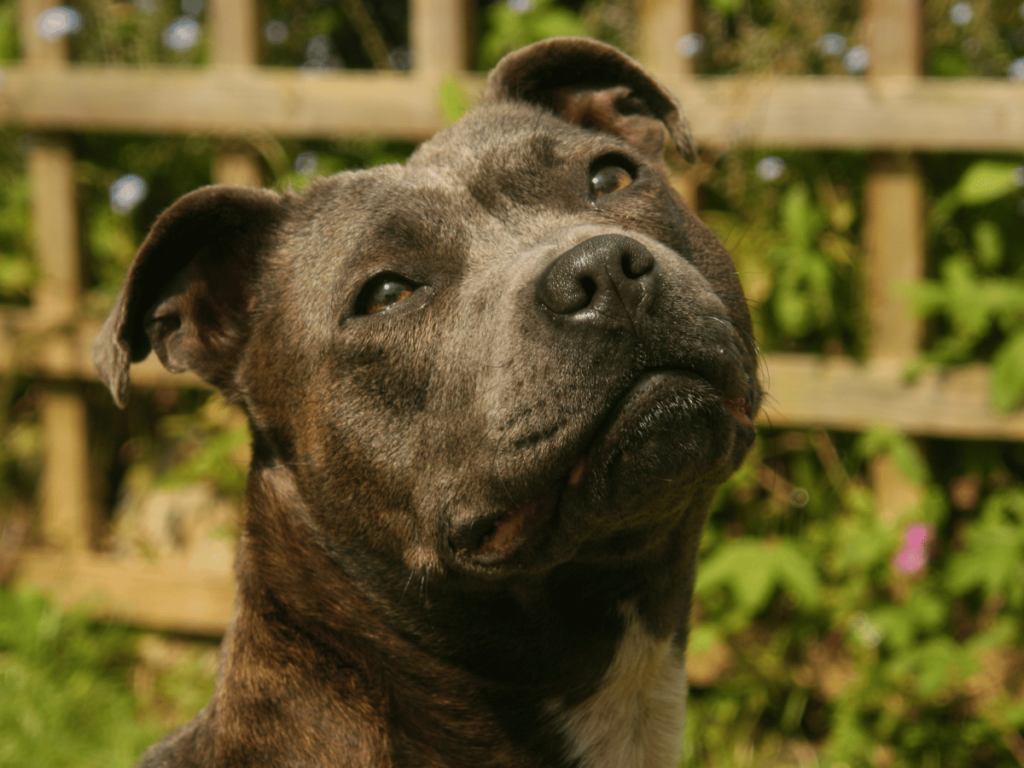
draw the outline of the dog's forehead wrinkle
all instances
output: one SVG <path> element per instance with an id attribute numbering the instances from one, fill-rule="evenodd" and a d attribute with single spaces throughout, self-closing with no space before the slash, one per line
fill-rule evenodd
<path id="1" fill-rule="evenodd" d="M 517 153 L 523 145 L 542 136 L 563 135 L 571 126 L 553 114 L 528 104 L 507 103 L 480 107 L 471 111 L 459 121 L 436 135 L 417 149 L 406 164 L 410 167 L 434 166 L 448 168 L 465 178 L 469 170 L 479 164 L 481 158 L 491 156 L 508 157 Z"/>

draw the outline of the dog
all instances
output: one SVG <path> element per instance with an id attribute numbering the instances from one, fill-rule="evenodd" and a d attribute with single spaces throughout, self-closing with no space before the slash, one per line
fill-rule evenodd
<path id="1" fill-rule="evenodd" d="M 668 185 L 662 158 L 665 133 L 689 159 L 695 150 L 680 104 L 638 64 L 609 45 L 582 38 L 553 38 L 510 53 L 491 71 L 480 106 L 418 148 L 407 162 L 320 178 L 298 193 L 213 185 L 185 195 L 160 216 L 138 252 L 95 346 L 95 366 L 120 406 L 128 396 L 130 363 L 154 351 L 168 371 L 193 371 L 246 411 L 253 447 L 236 568 L 238 595 L 213 698 L 198 716 L 145 753 L 142 767 L 245 766 L 668 768 L 680 760 L 685 694 L 684 656 L 698 544 L 712 496 L 748 453 L 761 396 L 749 312 L 729 253 Z"/>

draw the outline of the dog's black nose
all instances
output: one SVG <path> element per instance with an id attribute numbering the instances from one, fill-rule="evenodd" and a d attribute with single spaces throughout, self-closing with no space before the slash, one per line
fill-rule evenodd
<path id="1" fill-rule="evenodd" d="M 624 313 L 634 319 L 652 288 L 657 266 L 655 259 L 649 250 L 638 241 L 624 235 L 602 235 L 588 239 L 562 254 L 541 277 L 537 294 L 539 301 L 557 315 L 574 315 L 590 309 L 605 316 Z"/>

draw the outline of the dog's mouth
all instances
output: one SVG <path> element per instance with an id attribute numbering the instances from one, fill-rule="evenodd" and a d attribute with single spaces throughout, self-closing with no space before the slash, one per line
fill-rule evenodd
<path id="1" fill-rule="evenodd" d="M 477 520 L 453 533 L 449 542 L 458 559 L 482 566 L 494 566 L 512 559 L 523 546 L 551 521 L 557 510 L 564 488 L 578 486 L 583 478 L 586 467 L 586 459 L 582 457 L 576 461 L 568 474 L 549 486 L 540 494 L 491 519 Z"/>
<path id="2" fill-rule="evenodd" d="M 556 527 L 558 514 L 567 495 L 577 493 L 597 480 L 590 475 L 607 470 L 608 460 L 606 454 L 623 452 L 625 446 L 642 446 L 652 422 L 663 420 L 670 430 L 684 423 L 685 410 L 697 407 L 727 412 L 748 444 L 753 434 L 754 402 L 751 393 L 737 394 L 738 384 L 717 381 L 713 384 L 693 371 L 659 370 L 643 374 L 596 427 L 582 449 L 565 463 L 570 468 L 538 493 L 518 504 L 492 516 L 474 520 L 451 533 L 448 543 L 457 560 L 466 565 L 488 569 L 513 564 L 522 550 L 542 536 L 542 532 Z M 632 484 L 640 493 L 645 485 L 670 478 L 681 471 L 682 463 L 678 456 L 666 456 L 650 477 L 637 477 Z M 640 450 L 658 450 L 643 446 Z M 744 377 L 742 387 L 748 388 Z"/>

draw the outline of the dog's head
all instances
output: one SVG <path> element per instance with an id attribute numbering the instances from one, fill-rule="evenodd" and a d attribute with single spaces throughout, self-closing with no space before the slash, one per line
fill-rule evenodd
<path id="1" fill-rule="evenodd" d="M 630 560 L 665 539 L 690 514 L 702 516 L 711 493 L 738 465 L 751 443 L 760 394 L 749 316 L 729 253 L 668 186 L 661 158 L 665 129 L 683 155 L 693 155 L 692 141 L 678 102 L 635 62 L 608 46 L 586 39 L 547 40 L 509 55 L 491 74 L 482 105 L 420 148 L 405 165 L 391 165 L 319 179 L 298 195 L 216 185 L 186 195 L 161 216 L 143 245 L 95 348 L 96 367 L 120 404 L 127 397 L 129 364 L 155 351 L 169 371 L 193 370 L 247 410 L 254 435 L 253 472 L 287 472 L 323 547 L 336 551 L 358 549 L 411 568 L 466 578 L 541 571 L 568 561 Z"/>

